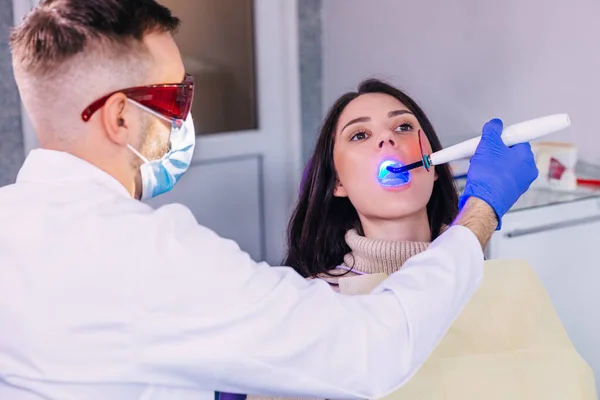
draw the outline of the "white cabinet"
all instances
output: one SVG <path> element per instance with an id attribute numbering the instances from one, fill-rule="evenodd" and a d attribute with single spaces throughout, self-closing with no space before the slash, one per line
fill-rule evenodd
<path id="1" fill-rule="evenodd" d="M 502 229 L 494 234 L 487 249 L 487 258 L 524 259 L 535 269 L 546 289 L 571 339 L 579 352 L 594 369 L 597 385 L 600 385 L 600 263 L 598 259 L 600 248 L 600 197 L 588 194 L 568 196 L 563 194 L 551 194 L 538 191 L 529 193 L 527 198 L 504 217 Z M 554 201 L 539 201 L 541 196 L 554 197 Z"/>

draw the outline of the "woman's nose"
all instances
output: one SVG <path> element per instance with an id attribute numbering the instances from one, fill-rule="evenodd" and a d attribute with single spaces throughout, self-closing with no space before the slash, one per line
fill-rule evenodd
<path id="1" fill-rule="evenodd" d="M 381 137 L 378 143 L 378 147 L 380 148 L 384 148 L 384 146 L 390 146 L 394 148 L 397 148 L 397 143 L 389 133 L 384 133 Z"/>

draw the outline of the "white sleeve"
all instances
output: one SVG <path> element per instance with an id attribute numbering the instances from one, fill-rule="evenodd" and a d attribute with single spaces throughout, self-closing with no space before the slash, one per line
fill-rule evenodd
<path id="1" fill-rule="evenodd" d="M 299 397 L 350 398 L 375 398 L 383 396 L 405 383 L 418 369 L 442 337 L 480 283 L 483 275 L 483 255 L 479 243 L 472 232 L 461 226 L 451 228 L 431 244 L 430 249 L 408 260 L 402 269 L 384 282 L 370 295 L 346 296 L 334 292 L 326 282 L 319 280 L 307 281 L 290 268 L 257 264 L 233 242 L 219 237 L 211 231 L 196 224 L 191 215 L 182 207 L 168 206 L 159 211 L 173 219 L 162 237 L 161 256 L 154 253 L 152 265 L 143 265 L 136 294 L 140 308 L 135 328 L 139 359 L 135 369 L 145 380 L 176 386 L 217 390 L 221 392 Z"/>

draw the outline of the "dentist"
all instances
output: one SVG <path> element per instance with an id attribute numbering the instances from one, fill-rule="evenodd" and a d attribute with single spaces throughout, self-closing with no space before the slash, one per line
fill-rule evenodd
<path id="1" fill-rule="evenodd" d="M 187 207 L 173 204 L 155 210 L 140 201 L 170 191 L 189 165 L 194 148 L 195 134 L 190 110 L 194 89 L 193 79 L 186 73 L 172 35 L 180 23 L 167 9 L 152 0 L 43 0 L 10 35 L 14 72 L 21 96 L 38 135 L 41 148 L 30 152 L 14 184 L 0 189 L 0 398 L 15 400 L 52 399 L 212 399 L 215 391 L 329 398 L 371 398 L 385 395 L 410 379 L 431 352 L 481 282 L 483 270 L 483 247 L 509 208 L 538 176 L 528 144 L 506 148 L 499 137 L 503 126 L 496 120 L 483 127 L 483 139 L 472 161 L 460 215 L 453 226 L 433 242 L 429 250 L 414 257 L 370 295 L 349 297 L 337 294 L 324 282 L 308 282 L 289 268 L 257 264 L 234 243 L 197 224 Z"/>

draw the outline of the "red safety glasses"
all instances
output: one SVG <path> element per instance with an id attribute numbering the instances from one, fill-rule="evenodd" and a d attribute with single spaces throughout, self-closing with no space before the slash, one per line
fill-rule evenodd
<path id="1" fill-rule="evenodd" d="M 130 88 L 113 92 L 97 100 L 86 108 L 82 113 L 82 119 L 87 122 L 96 111 L 103 107 L 109 97 L 117 93 L 122 93 L 128 98 L 135 101 L 148 108 L 170 119 L 182 120 L 186 119 L 191 108 L 194 90 L 194 80 L 191 75 L 186 74 L 184 82 L 175 84 L 159 84 Z"/>

